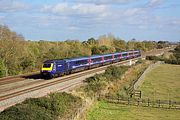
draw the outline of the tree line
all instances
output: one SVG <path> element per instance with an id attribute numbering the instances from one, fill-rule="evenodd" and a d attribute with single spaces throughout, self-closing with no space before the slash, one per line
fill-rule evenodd
<path id="1" fill-rule="evenodd" d="M 92 38 L 82 42 L 78 40 L 55 41 L 47 41 L 43 40 L 35 41 L 25 40 L 23 36 L 18 34 L 17 33 L 12 31 L 6 26 L 0 25 L 0 77 L 4 77 L 5 76 L 21 74 L 36 71 L 38 71 L 41 66 L 42 62 L 49 59 L 60 59 L 76 57 L 84 56 L 88 56 L 98 54 L 103 54 L 123 51 L 130 50 L 139 50 L 146 51 L 151 50 L 155 48 L 162 48 L 167 46 L 168 45 L 166 41 L 161 41 L 157 42 L 153 41 L 140 41 L 133 39 L 129 41 L 125 42 L 127 41 L 115 37 L 111 34 L 105 35 L 103 35 L 96 39 Z"/>

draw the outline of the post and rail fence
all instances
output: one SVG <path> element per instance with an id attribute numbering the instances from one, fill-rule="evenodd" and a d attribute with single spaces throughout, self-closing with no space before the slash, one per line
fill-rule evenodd
<path id="1" fill-rule="evenodd" d="M 99 95 L 99 100 L 104 100 L 111 103 L 123 104 L 128 105 L 138 106 L 147 107 L 159 108 L 172 109 L 180 110 L 180 102 L 175 101 L 171 100 L 167 100 L 153 99 L 148 98 L 146 99 L 138 98 L 134 98 L 121 96 L 117 96 L 103 95 Z"/>

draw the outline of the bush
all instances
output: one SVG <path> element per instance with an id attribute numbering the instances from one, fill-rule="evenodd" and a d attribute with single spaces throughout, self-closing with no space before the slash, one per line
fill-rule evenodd
<path id="1" fill-rule="evenodd" d="M 143 61 L 140 57 L 137 62 L 136 63 L 136 64 L 140 64 L 144 62 L 144 59 Z"/>
<path id="2" fill-rule="evenodd" d="M 77 108 L 82 105 L 82 100 L 78 97 L 62 92 L 64 93 L 55 93 L 51 94 L 47 97 L 36 98 L 32 98 L 28 99 L 21 104 L 11 107 L 8 109 L 7 109 L 0 113 L 0 118 L 3 118 L 3 120 L 12 120 L 10 119 L 17 120 L 52 120 L 60 118 L 58 117 L 64 118 L 72 114 L 76 109 Z"/>
<path id="3" fill-rule="evenodd" d="M 95 94 L 99 93 L 103 90 L 107 88 L 105 87 L 110 83 L 108 82 L 115 81 L 116 81 L 121 78 L 122 74 L 129 68 L 126 66 L 119 66 L 121 67 L 113 66 L 109 66 L 106 70 L 104 74 L 99 74 L 92 77 L 86 79 L 85 81 L 87 84 L 85 88 L 85 91 L 89 94 L 91 95 L 91 93 Z"/>
<path id="4" fill-rule="evenodd" d="M 146 56 L 146 60 L 154 60 L 158 61 L 159 59 L 159 57 L 155 56 Z"/>
<path id="5" fill-rule="evenodd" d="M 2 77 L 6 75 L 5 66 L 2 60 L 0 58 L 0 77 Z"/>
<path id="6" fill-rule="evenodd" d="M 48 112 L 44 109 L 40 107 L 34 105 L 26 104 L 19 104 L 21 105 L 17 105 L 9 108 L 0 113 L 0 118 L 3 120 L 54 120 L 50 113 Z"/>
<path id="7" fill-rule="evenodd" d="M 108 79 L 109 77 L 109 80 L 115 80 L 121 78 L 121 75 L 125 73 L 124 72 L 129 68 L 126 66 L 119 66 L 121 67 L 113 66 L 109 66 L 106 70 L 104 74 Z"/>
<path id="8" fill-rule="evenodd" d="M 104 89 L 106 85 L 106 82 L 104 81 L 107 81 L 106 77 L 102 74 L 98 74 L 94 76 L 86 79 L 85 82 L 87 82 L 87 85 L 85 89 L 86 92 L 91 92 L 92 90 L 93 93 L 97 93 Z"/>
<path id="9" fill-rule="evenodd" d="M 169 59 L 165 59 L 165 63 L 172 64 L 176 64 L 180 65 L 180 60 Z"/>

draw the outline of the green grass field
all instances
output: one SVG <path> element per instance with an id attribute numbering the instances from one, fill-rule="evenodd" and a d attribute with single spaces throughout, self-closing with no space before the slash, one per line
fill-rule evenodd
<path id="1" fill-rule="evenodd" d="M 180 110 L 172 110 L 168 109 L 156 108 L 141 107 L 124 105 L 119 104 L 109 103 L 101 101 L 100 101 L 91 108 L 87 115 L 87 120 L 180 120 Z M 167 100 L 169 99 L 173 100 L 180 101 L 180 66 L 177 65 L 161 64 L 148 73 L 145 77 L 144 82 L 140 88 L 138 89 L 142 90 L 142 97 L 144 98 L 157 99 Z"/>
<path id="2" fill-rule="evenodd" d="M 145 77 L 144 82 L 139 89 L 142 91 L 142 96 L 143 98 L 158 99 L 166 100 L 170 99 L 171 100 L 180 101 L 180 65 L 179 65 L 161 64 L 149 72 Z"/>
<path id="3" fill-rule="evenodd" d="M 144 107 L 130 106 L 118 104 L 109 103 L 101 101 L 94 105 L 94 106 L 89 112 L 87 116 L 87 120 L 179 120 L 180 116 L 180 110 L 172 110 L 166 109 L 150 108 Z"/>

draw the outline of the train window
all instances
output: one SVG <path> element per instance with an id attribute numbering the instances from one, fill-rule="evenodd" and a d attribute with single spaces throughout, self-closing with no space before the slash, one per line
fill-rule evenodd
<path id="1" fill-rule="evenodd" d="M 133 52 L 132 52 L 130 53 L 129 54 L 129 55 L 133 55 Z"/>
<path id="2" fill-rule="evenodd" d="M 76 61 L 76 64 L 80 65 L 81 64 L 87 64 L 88 62 L 88 60 L 82 60 L 80 61 Z"/>
<path id="3" fill-rule="evenodd" d="M 127 53 L 121 55 L 124 56 L 122 57 L 127 56 Z"/>
<path id="4" fill-rule="evenodd" d="M 112 59 L 112 56 L 105 56 L 104 59 L 107 60 Z"/>
<path id="5" fill-rule="evenodd" d="M 121 56 L 120 54 L 116 55 L 115 54 L 114 58 L 117 58 Z"/>
<path id="6" fill-rule="evenodd" d="M 50 68 L 51 66 L 51 64 L 45 64 L 44 63 L 43 68 Z"/>
<path id="7" fill-rule="evenodd" d="M 97 62 L 102 61 L 102 60 L 101 56 L 100 58 L 93 58 L 92 60 L 93 62 Z"/>

